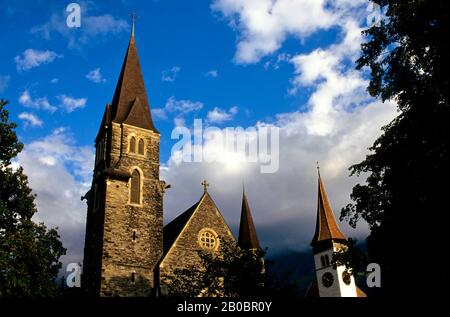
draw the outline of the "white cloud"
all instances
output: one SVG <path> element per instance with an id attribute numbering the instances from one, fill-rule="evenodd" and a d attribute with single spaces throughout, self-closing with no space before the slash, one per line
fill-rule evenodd
<path id="1" fill-rule="evenodd" d="M 96 68 L 96 69 L 90 71 L 86 76 L 87 79 L 95 83 L 99 83 L 106 82 L 106 81 L 103 77 L 101 73 L 101 69 L 100 68 Z"/>
<path id="2" fill-rule="evenodd" d="M 161 80 L 167 82 L 173 82 L 176 80 L 177 76 L 181 69 L 180 67 L 176 66 L 175 66 L 171 68 L 172 69 L 162 71 L 162 75 Z"/>
<path id="3" fill-rule="evenodd" d="M 349 178 L 347 167 L 363 159 L 367 148 L 380 133 L 380 128 L 395 116 L 395 104 L 373 102 L 366 106 L 357 108 L 353 111 L 343 111 L 336 114 L 340 121 L 334 128 L 334 133 L 330 135 L 320 135 L 309 132 L 309 114 L 298 112 L 281 114 L 275 124 L 280 130 L 279 171 L 273 174 L 260 174 L 260 164 L 238 161 L 239 153 L 231 152 L 224 152 L 221 139 L 210 139 L 204 143 L 203 152 L 213 153 L 220 149 L 221 162 L 182 163 L 176 156 L 180 153 L 175 153 L 161 169 L 161 177 L 173 186 L 165 193 L 165 220 L 169 221 L 193 204 L 203 192 L 199 182 L 206 178 L 211 185 L 210 192 L 230 225 L 236 230 L 239 221 L 243 182 L 245 184 L 257 230 L 263 246 L 268 246 L 270 251 L 285 249 L 307 249 L 314 232 L 316 218 L 317 182 L 316 161 L 320 162 L 322 174 L 337 219 L 341 210 L 349 201 L 349 195 L 354 184 L 364 178 Z M 365 238 L 368 228 L 362 223 L 356 230 L 341 222 L 342 230 L 350 237 Z M 260 122 L 254 128 L 268 124 Z"/>
<path id="4" fill-rule="evenodd" d="M 211 78 L 217 78 L 219 75 L 217 70 L 210 70 L 204 74 L 206 76 L 204 77 Z"/>
<path id="5" fill-rule="evenodd" d="M 6 90 L 7 87 L 9 83 L 11 77 L 8 75 L 0 75 L 0 93 Z"/>
<path id="6" fill-rule="evenodd" d="M 290 34 L 302 40 L 320 30 L 327 30 L 339 23 L 344 15 L 352 8 L 360 6 L 363 1 L 359 0 L 352 1 L 344 0 L 329 1 L 325 0 L 215 0 L 211 6 L 214 11 L 221 12 L 230 22 L 231 26 L 239 31 L 237 49 L 235 57 L 235 62 L 244 64 L 258 62 L 261 58 L 278 50 L 284 41 Z"/>
<path id="7" fill-rule="evenodd" d="M 79 48 L 84 44 L 97 37 L 104 37 L 121 33 L 129 30 L 131 25 L 125 20 L 116 18 L 110 14 L 98 15 L 100 16 L 87 15 L 88 9 L 82 4 L 82 11 L 84 14 L 82 17 L 81 27 L 75 32 L 66 26 L 66 13 L 64 12 L 51 14 L 49 22 L 39 25 L 34 26 L 31 30 L 31 33 L 38 35 L 47 40 L 52 38 L 53 34 L 57 34 L 67 39 L 67 44 L 69 48 Z"/>
<path id="8" fill-rule="evenodd" d="M 59 78 L 52 78 L 50 81 L 50 83 L 55 84 L 59 83 Z"/>
<path id="9" fill-rule="evenodd" d="M 84 18 L 83 23 L 83 28 L 86 28 L 85 31 L 88 34 L 92 36 L 110 34 L 108 33 L 115 34 L 129 30 L 130 26 L 128 22 L 124 20 L 115 18 L 110 14 L 106 14 L 98 16 L 88 16 Z"/>
<path id="10" fill-rule="evenodd" d="M 305 87 L 312 91 L 306 105 L 299 105 L 300 111 L 277 114 L 275 123 L 258 122 L 255 127 L 273 124 L 280 128 L 279 172 L 272 174 L 261 174 L 258 164 L 237 161 L 234 153 L 221 152 L 223 162 L 205 163 L 184 163 L 179 160 L 179 153 L 174 153 L 161 171 L 162 178 L 173 186 L 165 193 L 165 216 L 170 220 L 191 205 L 202 193 L 201 180 L 206 178 L 211 184 L 210 191 L 227 220 L 236 231 L 239 220 L 241 197 L 241 183 L 245 183 L 255 221 L 262 245 L 267 246 L 271 249 L 308 249 L 315 228 L 317 195 L 317 182 L 316 161 L 320 162 L 322 174 L 337 219 L 341 208 L 350 202 L 349 195 L 354 184 L 364 181 L 364 176 L 348 178 L 348 167 L 362 160 L 367 153 L 367 149 L 381 133 L 381 127 L 391 121 L 396 115 L 396 104 L 378 102 L 369 97 L 365 89 L 367 82 L 363 73 L 354 70 L 354 61 L 359 53 L 360 37 L 360 21 L 364 20 L 360 14 L 359 1 L 346 1 L 254 0 L 216 0 L 212 9 L 221 11 L 238 33 L 238 42 L 235 59 L 239 63 L 253 63 L 279 49 L 286 37 L 293 36 L 302 40 L 319 30 L 334 27 L 341 33 L 334 44 L 313 49 L 309 52 L 300 52 L 277 57 L 276 62 L 290 62 L 294 67 L 290 90 L 292 94 Z M 362 222 L 355 230 L 341 222 L 341 226 L 346 235 L 364 239 L 369 231 Z M 213 152 L 222 147 L 219 138 L 204 142 L 203 152 Z"/>
<path id="11" fill-rule="evenodd" d="M 22 112 L 17 116 L 25 122 L 25 126 L 40 127 L 44 126 L 43 125 L 43 122 L 39 117 L 34 114 L 25 112 Z"/>
<path id="12" fill-rule="evenodd" d="M 65 109 L 68 113 L 75 111 L 76 109 L 83 108 L 85 107 L 87 102 L 87 98 L 74 98 L 70 96 L 63 94 L 64 95 L 60 95 L 57 97 L 60 101 L 60 106 Z"/>
<path id="13" fill-rule="evenodd" d="M 62 58 L 63 56 L 56 53 L 52 51 L 46 50 L 47 51 L 42 51 L 31 49 L 26 49 L 22 54 L 22 56 L 19 55 L 14 58 L 15 64 L 16 62 L 16 67 L 19 72 L 29 70 L 33 68 L 38 67 L 41 65 L 46 64 L 53 62 L 57 58 Z"/>
<path id="14" fill-rule="evenodd" d="M 57 110 L 57 108 L 49 103 L 47 97 L 41 97 L 33 98 L 30 94 L 28 90 L 24 90 L 20 96 L 19 99 L 19 103 L 26 107 L 36 109 L 42 109 L 48 111 L 52 113 Z"/>
<path id="15" fill-rule="evenodd" d="M 62 258 L 63 263 L 80 261 L 82 257 L 85 230 L 86 208 L 86 203 L 79 198 L 89 190 L 91 181 L 94 155 L 92 147 L 77 146 L 69 131 L 64 128 L 57 128 L 49 135 L 26 144 L 23 151 L 19 154 L 17 163 L 24 167 L 24 172 L 28 177 L 30 186 L 35 194 L 37 194 L 36 201 L 38 212 L 32 219 L 38 222 L 42 221 L 49 227 L 57 227 L 64 245 L 68 249 L 67 255 Z"/>
<path id="16" fill-rule="evenodd" d="M 151 111 L 153 119 L 159 120 L 157 119 L 166 120 L 168 118 L 166 113 L 165 109 L 161 108 L 153 108 L 155 109 L 151 109 Z"/>
<path id="17" fill-rule="evenodd" d="M 234 117 L 238 112 L 238 107 L 234 106 L 227 111 L 217 107 L 207 113 L 207 118 L 208 122 L 213 123 L 223 123 L 223 122 L 232 120 Z"/>
<path id="18" fill-rule="evenodd" d="M 203 108 L 203 103 L 195 101 L 185 100 L 178 100 L 173 96 L 168 99 L 166 103 L 165 108 L 168 112 L 175 113 L 185 114 L 191 112 L 193 112 L 199 110 Z"/>
<path id="19" fill-rule="evenodd" d="M 190 113 L 195 112 L 203 108 L 203 103 L 197 101 L 185 100 L 178 100 L 172 95 L 166 102 L 164 108 L 158 108 L 152 109 L 152 114 L 155 119 L 159 119 L 164 120 L 168 119 L 168 113 L 172 114 L 174 117 L 174 126 L 185 126 L 185 121 L 184 116 Z"/>
<path id="20" fill-rule="evenodd" d="M 275 60 L 273 61 L 267 61 L 264 63 L 264 67 L 266 70 L 270 68 L 270 67 L 276 70 L 279 69 L 282 63 L 290 62 L 291 58 L 292 58 L 290 54 L 286 53 L 281 53 L 277 55 Z"/>

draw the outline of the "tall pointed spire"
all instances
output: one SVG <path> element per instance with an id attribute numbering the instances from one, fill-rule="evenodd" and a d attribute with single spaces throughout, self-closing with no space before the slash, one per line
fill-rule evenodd
<path id="1" fill-rule="evenodd" d="M 243 187 L 243 194 L 241 214 L 238 242 L 239 246 L 243 249 L 260 249 L 260 245 L 258 239 L 255 226 L 253 220 L 250 209 L 246 194 L 245 195 L 245 190 Z"/>
<path id="2" fill-rule="evenodd" d="M 157 133 L 159 133 L 154 126 L 151 116 L 149 103 L 141 70 L 134 35 L 135 30 L 134 25 L 135 16 L 132 14 L 132 29 L 129 43 L 112 102 L 111 113 L 112 122 L 123 123 L 146 129 L 152 130 Z"/>
<path id="3" fill-rule="evenodd" d="M 318 196 L 317 215 L 316 228 L 314 236 L 311 243 L 311 247 L 315 248 L 321 245 L 322 243 L 333 242 L 333 241 L 342 242 L 346 240 L 346 238 L 340 229 L 337 223 L 333 212 L 328 199 L 326 191 L 321 178 L 319 167 L 318 168 Z"/>

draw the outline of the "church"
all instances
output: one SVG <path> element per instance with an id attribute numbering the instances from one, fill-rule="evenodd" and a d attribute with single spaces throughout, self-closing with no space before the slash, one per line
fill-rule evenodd
<path id="1" fill-rule="evenodd" d="M 133 24 L 130 40 L 111 104 L 107 104 L 95 142 L 96 151 L 91 190 L 84 196 L 88 204 L 87 213 L 82 281 L 82 288 L 91 296 L 112 297 L 138 297 L 155 295 L 167 282 L 176 270 L 201 264 L 197 251 L 202 248 L 220 253 L 220 237 L 235 238 L 210 194 L 207 181 L 203 181 L 203 191 L 197 202 L 165 226 L 163 224 L 163 198 L 165 190 L 171 186 L 160 180 L 159 171 L 160 167 L 159 154 L 160 134 L 152 120 L 149 103 L 141 70 L 135 41 Z M 346 240 L 336 222 L 319 174 L 319 187 L 316 231 L 312 244 L 316 270 L 316 281 L 310 285 L 308 296 L 361 296 L 361 291 L 356 287 L 353 276 L 347 276 L 343 267 L 332 268 L 331 261 L 332 253 L 344 248 Z M 248 200 L 243 191 L 238 244 L 243 249 L 259 249 L 260 247 Z"/>

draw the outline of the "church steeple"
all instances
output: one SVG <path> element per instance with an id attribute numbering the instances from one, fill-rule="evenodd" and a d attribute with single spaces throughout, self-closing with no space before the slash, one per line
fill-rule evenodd
<path id="1" fill-rule="evenodd" d="M 347 251 L 347 242 L 346 238 L 338 226 L 331 207 L 321 178 L 320 171 L 318 171 L 318 198 L 316 228 L 311 244 L 313 251 L 316 273 L 316 280 L 314 285 L 318 290 L 319 297 L 354 297 L 358 296 L 354 278 L 346 269 L 345 265 L 334 263 L 333 256 L 337 253 Z"/>
<path id="2" fill-rule="evenodd" d="M 335 219 L 334 214 L 331 207 L 321 178 L 320 171 L 318 173 L 318 194 L 317 213 L 316 228 L 314 236 L 312 240 L 311 245 L 314 249 L 320 248 L 320 246 L 324 244 L 328 244 L 332 242 L 342 242 L 346 241 L 346 237 L 344 235 L 341 231 Z"/>
<path id="3" fill-rule="evenodd" d="M 256 230 L 251 213 L 245 190 L 243 188 L 243 193 L 241 215 L 238 242 L 239 246 L 243 249 L 260 249 L 260 246 L 257 235 Z"/>
<path id="4" fill-rule="evenodd" d="M 149 103 L 141 70 L 134 35 L 134 18 L 133 18 L 131 35 L 128 47 L 118 81 L 114 95 L 111 108 L 111 116 L 112 122 L 120 123 L 124 123 L 159 133 L 154 126 L 151 116 Z"/>

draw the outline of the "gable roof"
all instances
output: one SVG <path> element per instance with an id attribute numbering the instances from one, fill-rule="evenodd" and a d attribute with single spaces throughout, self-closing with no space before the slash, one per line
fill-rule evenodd
<path id="1" fill-rule="evenodd" d="M 101 123 L 100 128 L 96 137 L 95 142 L 98 142 L 104 135 L 104 133 L 107 128 L 110 124 L 111 120 L 111 104 L 107 104 L 103 115 Z"/>
<path id="2" fill-rule="evenodd" d="M 249 205 L 247 197 L 244 190 L 243 195 L 240 221 L 238 242 L 239 246 L 243 249 L 260 249 L 260 246 L 252 216 Z"/>
<path id="3" fill-rule="evenodd" d="M 171 222 L 164 226 L 163 231 L 163 254 L 166 254 L 177 238 L 191 217 L 192 215 L 199 205 L 200 201 L 189 208 L 184 212 L 174 219 Z"/>
<path id="4" fill-rule="evenodd" d="M 335 218 L 327 196 L 321 177 L 319 172 L 318 179 L 318 196 L 317 213 L 316 228 L 314 236 L 312 240 L 311 245 L 313 248 L 322 242 L 327 241 L 344 241 L 347 239 L 341 231 L 337 223 Z"/>
<path id="5" fill-rule="evenodd" d="M 163 228 L 163 255 L 161 259 L 160 263 L 162 263 L 179 237 L 180 237 L 183 231 L 187 226 L 189 222 L 202 204 L 205 199 L 209 199 L 212 203 L 223 221 L 230 235 L 233 236 L 231 230 L 217 207 L 214 201 L 206 190 L 205 191 L 199 201 L 177 217 L 169 223 Z"/>
<path id="6" fill-rule="evenodd" d="M 112 122 L 121 123 L 128 123 L 141 128 L 150 130 L 159 133 L 154 126 L 151 116 L 149 104 L 144 82 L 140 66 L 134 35 L 134 33 L 132 33 L 124 61 L 113 98 L 111 109 L 111 116 Z"/>

